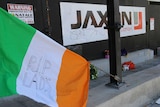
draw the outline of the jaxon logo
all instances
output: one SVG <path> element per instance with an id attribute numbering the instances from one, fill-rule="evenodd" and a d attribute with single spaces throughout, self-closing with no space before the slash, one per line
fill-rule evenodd
<path id="1" fill-rule="evenodd" d="M 102 26 L 106 27 L 108 23 L 107 16 L 107 11 L 103 13 L 104 12 L 98 11 L 95 12 L 91 11 L 86 11 L 86 13 L 84 19 L 82 19 L 82 14 L 81 10 L 77 10 L 76 13 L 76 23 L 71 24 L 71 29 L 80 29 L 80 28 L 84 29 L 91 25 L 92 26 L 96 27 L 94 28 L 102 27 Z M 141 25 L 143 25 L 142 22 L 143 24 L 142 19 L 143 19 L 142 12 L 130 12 L 132 11 L 128 12 L 123 11 L 121 12 L 120 13 L 120 17 L 121 25 L 126 26 L 124 25 L 129 25 L 134 26 L 134 30 L 138 30 L 142 29 L 143 26 Z M 102 20 L 98 21 L 97 18 L 97 14 L 99 19 L 100 18 Z M 91 20 L 91 23 L 89 23 L 89 20 Z M 132 19 L 133 17 L 133 21 Z"/>

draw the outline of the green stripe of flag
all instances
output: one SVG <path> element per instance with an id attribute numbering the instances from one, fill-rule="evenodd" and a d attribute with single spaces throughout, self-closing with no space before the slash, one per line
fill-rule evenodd
<path id="1" fill-rule="evenodd" d="M 16 93 L 16 79 L 18 75 L 21 68 L 22 62 L 28 47 L 32 38 L 36 31 L 36 29 L 35 29 L 21 21 L 7 12 L 1 8 L 0 9 L 0 86 L 0 97 L 5 96 L 11 95 Z"/>

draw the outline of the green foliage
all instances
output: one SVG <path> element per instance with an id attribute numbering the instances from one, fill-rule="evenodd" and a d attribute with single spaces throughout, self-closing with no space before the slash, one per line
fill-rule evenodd
<path id="1" fill-rule="evenodd" d="M 94 65 L 90 64 L 90 79 L 92 80 L 97 79 L 97 69 Z"/>

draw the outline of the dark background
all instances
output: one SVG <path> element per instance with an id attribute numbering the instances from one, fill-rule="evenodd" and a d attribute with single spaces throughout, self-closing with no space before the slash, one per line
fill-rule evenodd
<path id="1" fill-rule="evenodd" d="M 12 3 L 19 4 L 17 3 L 24 4 L 28 4 L 33 5 L 34 9 L 34 12 L 35 24 L 31 25 L 32 26 L 44 33 L 53 39 L 61 44 L 63 43 L 62 36 L 61 22 L 60 11 L 60 2 L 64 1 L 69 2 L 87 3 L 100 4 L 106 4 L 106 0 L 1 0 L 0 3 L 0 7 L 4 8 L 5 10 L 7 7 L 7 3 Z M 156 50 L 160 45 L 160 13 L 160 3 L 154 2 L 149 2 L 146 0 L 120 0 L 120 6 L 141 6 L 146 7 L 146 33 L 144 34 L 126 37 L 121 38 L 121 48 L 124 48 L 129 52 L 147 48 L 152 49 L 154 50 L 154 54 L 157 54 Z M 109 48 L 108 47 L 108 40 L 104 41 L 102 41 L 87 43 L 77 45 L 67 46 L 67 48 L 79 54 L 84 57 L 88 60 L 98 59 L 100 58 L 104 58 L 104 50 Z M 155 30 L 151 31 L 149 29 L 149 23 L 150 18 L 154 18 L 155 20 Z M 49 11 L 46 10 L 49 6 Z M 47 4 L 48 1 L 48 5 Z"/>

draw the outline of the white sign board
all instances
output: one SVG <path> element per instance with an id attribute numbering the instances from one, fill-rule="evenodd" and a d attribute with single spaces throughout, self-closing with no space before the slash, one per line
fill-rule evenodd
<path id="1" fill-rule="evenodd" d="M 12 4 L 8 3 L 7 6 L 8 12 L 13 15 L 20 19 L 21 20 L 28 24 L 34 24 L 34 20 L 33 7 L 32 5 L 20 4 Z"/>
<path id="2" fill-rule="evenodd" d="M 103 29 L 105 28 L 108 22 L 107 17 L 107 9 L 106 5 L 95 4 L 77 3 L 62 2 L 60 3 L 61 13 L 62 28 L 63 40 L 63 46 L 72 45 L 85 43 L 99 41 L 108 39 L 108 34 L 107 29 Z M 124 6 L 120 6 L 120 11 L 121 23 L 123 26 L 123 27 L 120 31 L 121 37 L 137 35 L 138 34 L 142 34 L 146 32 L 145 9 L 145 7 L 140 7 Z"/>
<path id="3" fill-rule="evenodd" d="M 155 19 L 154 18 L 150 18 L 150 30 L 154 30 L 155 28 L 154 29 L 155 23 Z"/>

